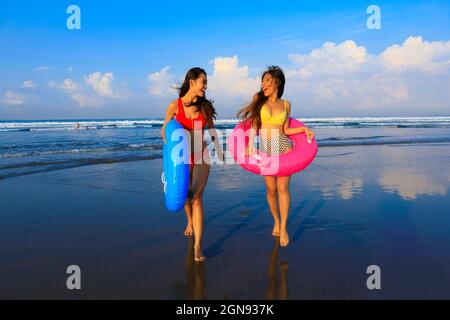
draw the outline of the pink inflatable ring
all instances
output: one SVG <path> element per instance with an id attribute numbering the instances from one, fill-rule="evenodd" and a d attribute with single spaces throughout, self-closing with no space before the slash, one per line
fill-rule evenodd
<path id="1" fill-rule="evenodd" d="M 312 163 L 318 151 L 316 140 L 308 141 L 305 133 L 302 133 L 288 136 L 293 143 L 293 147 L 289 152 L 279 155 L 268 155 L 258 149 L 255 154 L 250 156 L 245 153 L 248 147 L 251 122 L 249 121 L 238 123 L 229 137 L 227 142 L 229 151 L 237 162 L 245 169 L 256 174 L 267 176 L 288 176 L 305 169 Z M 305 125 L 296 119 L 290 118 L 289 127 L 292 128 L 301 127 Z"/>

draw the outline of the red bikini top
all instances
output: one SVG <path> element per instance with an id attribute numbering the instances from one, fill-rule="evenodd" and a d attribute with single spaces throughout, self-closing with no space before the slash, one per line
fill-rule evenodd
<path id="1" fill-rule="evenodd" d="M 194 130 L 194 122 L 200 121 L 201 123 L 201 128 L 204 129 L 206 125 L 206 122 L 201 112 L 198 113 L 198 117 L 195 119 L 188 119 L 185 114 L 181 98 L 179 98 L 178 101 L 178 111 L 176 117 L 176 119 L 185 129 L 190 130 Z"/>

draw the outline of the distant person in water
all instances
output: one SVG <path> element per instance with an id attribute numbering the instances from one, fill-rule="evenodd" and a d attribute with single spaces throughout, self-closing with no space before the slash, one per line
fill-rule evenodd
<path id="1" fill-rule="evenodd" d="M 79 123 L 78 122 L 75 126 L 75 129 L 80 129 L 81 127 Z"/>
<path id="2" fill-rule="evenodd" d="M 203 207 L 203 192 L 206 186 L 208 180 L 210 169 L 209 161 L 205 161 L 208 155 L 206 145 L 204 138 L 204 129 L 208 127 L 211 137 L 214 142 L 218 156 L 223 159 L 223 153 L 216 134 L 214 130 L 214 121 L 216 112 L 211 101 L 205 98 L 205 94 L 207 87 L 207 75 L 205 70 L 197 67 L 189 70 L 179 91 L 179 98 L 172 101 L 166 110 L 166 114 L 161 133 L 164 143 L 166 143 L 166 139 L 164 131 L 166 124 L 174 118 L 191 134 L 191 142 L 195 141 L 194 136 L 201 135 L 202 146 L 197 146 L 193 143 L 191 143 L 189 187 L 188 198 L 185 204 L 185 209 L 187 217 L 187 226 L 184 233 L 187 237 L 194 235 L 194 261 L 205 261 L 201 246 L 203 227 L 204 214 Z"/>

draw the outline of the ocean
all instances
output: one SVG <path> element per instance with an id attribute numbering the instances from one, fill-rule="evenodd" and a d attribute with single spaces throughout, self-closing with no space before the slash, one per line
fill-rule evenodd
<path id="1" fill-rule="evenodd" d="M 163 119 L 150 119 L 56 120 L 22 121 L 0 121 L 0 180 L 35 173 L 96 164 L 124 162 L 162 158 L 162 142 L 160 131 Z M 319 148 L 347 146 L 434 144 L 450 144 L 450 115 L 440 117 L 359 117 L 337 118 L 303 118 L 299 119 L 315 132 Z M 224 131 L 232 129 L 238 121 L 234 119 L 220 119 L 215 122 L 216 128 Z"/>
<path id="2" fill-rule="evenodd" d="M 292 176 L 289 188 L 291 196 L 288 223 L 290 246 L 281 249 L 278 239 L 272 237 L 273 219 L 266 201 L 266 187 L 263 178 L 234 165 L 212 165 L 204 195 L 204 216 L 203 251 L 207 259 L 205 263 L 194 263 L 193 238 L 185 238 L 186 216 L 184 212 L 173 213 L 166 210 L 161 179 L 162 162 L 161 119 L 140 119 L 0 122 L 0 241 L 6 245 L 0 246 L 0 299 L 333 299 L 450 299 L 450 253 L 448 249 L 450 218 L 450 117 L 409 118 L 356 118 L 300 119 L 314 130 L 319 146 L 318 155 L 308 169 Z M 78 265 L 82 271 L 82 290 L 67 291 L 68 265 Z M 381 269 L 381 290 L 369 290 L 367 267 L 376 265 Z M 237 121 L 224 119 L 216 122 L 219 129 L 232 129 Z"/>

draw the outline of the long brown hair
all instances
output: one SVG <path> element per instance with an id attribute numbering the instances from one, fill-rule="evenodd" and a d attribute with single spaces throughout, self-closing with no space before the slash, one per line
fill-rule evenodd
<path id="1" fill-rule="evenodd" d="M 213 128 L 214 124 L 213 120 L 217 119 L 216 118 L 216 113 L 215 109 L 213 105 L 213 101 L 206 99 L 206 96 L 202 97 L 197 96 L 197 100 L 189 105 L 195 106 L 197 111 L 201 112 L 206 121 L 209 128 Z M 198 67 L 194 67 L 189 70 L 186 75 L 184 81 L 182 85 L 179 89 L 179 99 L 186 95 L 189 90 L 190 86 L 190 80 L 197 80 L 202 74 L 207 75 L 206 71 L 203 69 Z"/>
<path id="2" fill-rule="evenodd" d="M 253 125 L 259 130 L 261 126 L 261 119 L 260 114 L 262 106 L 266 103 L 268 99 L 261 88 L 259 92 L 254 95 L 253 100 L 250 104 L 243 108 L 237 113 L 237 117 L 241 119 L 242 121 L 251 120 Z M 270 74 L 275 81 L 277 86 L 277 97 L 281 98 L 284 92 L 285 81 L 285 77 L 283 72 L 281 68 L 277 66 L 269 66 L 266 71 L 262 74 L 261 79 L 262 80 L 266 74 Z"/>

